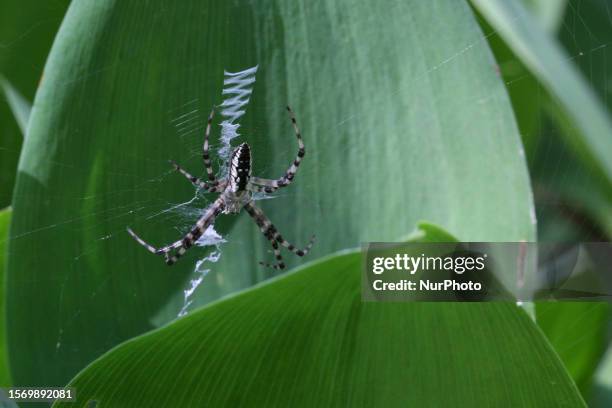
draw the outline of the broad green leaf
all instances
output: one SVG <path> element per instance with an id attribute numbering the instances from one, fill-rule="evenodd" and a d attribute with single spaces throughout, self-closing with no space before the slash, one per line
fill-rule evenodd
<path id="1" fill-rule="evenodd" d="M 11 209 L 5 209 L 0 211 L 0 387 L 10 386 L 11 382 L 8 366 L 5 324 L 6 323 L 5 316 L 5 269 L 7 244 L 9 233 L 9 226 L 11 215 Z"/>
<path id="2" fill-rule="evenodd" d="M 578 72 L 557 42 L 541 28 L 531 15 L 518 0 L 472 0 L 472 2 L 490 24 L 535 76 L 558 101 L 571 123 L 577 130 L 569 141 L 581 154 L 588 164 L 605 175 L 609 183 L 612 182 L 612 163 L 609 159 L 609 153 L 612 149 L 612 123 L 606 111 L 584 79 Z"/>
<path id="3" fill-rule="evenodd" d="M 277 279 L 206 307 L 160 330 L 124 343 L 90 365 L 69 384 L 79 391 L 79 406 L 85 406 L 89 400 L 98 401 L 97 407 L 134 406 L 348 406 L 354 407 L 429 406 L 511 407 L 584 406 L 579 393 L 556 355 L 531 320 L 512 303 L 470 304 L 378 303 L 362 302 L 360 293 L 361 257 L 358 251 L 327 257 Z M 62 408 L 72 404 L 56 404 Z"/>
<path id="4" fill-rule="evenodd" d="M 31 110 L 31 104 L 4 78 L 0 75 L 0 87 L 2 89 L 7 102 L 16 120 L 22 134 L 25 136 L 28 122 Z"/>
<path id="5" fill-rule="evenodd" d="M 116 344 L 175 318 L 196 262 L 209 252 L 196 247 L 172 269 L 132 240 L 124 230 L 128 225 L 156 246 L 175 240 L 192 225 L 210 197 L 174 211 L 162 212 L 195 196 L 189 181 L 169 171 L 167 159 L 174 159 L 197 175 L 203 172 L 200 156 L 203 128 L 184 136 L 175 128 L 176 119 L 196 109 L 203 120 L 212 106 L 222 102 L 223 69 L 234 72 L 258 65 L 257 81 L 240 128 L 241 140 L 252 144 L 255 176 L 279 177 L 293 159 L 298 147 L 283 106 L 293 106 L 308 150 L 294 184 L 269 199 L 258 202 L 285 237 L 301 246 L 315 232 L 318 240 L 307 260 L 368 241 L 393 241 L 405 236 L 420 219 L 427 219 L 464 240 L 535 240 L 531 192 L 517 129 L 505 89 L 493 67 L 495 62 L 467 3 L 461 1 L 428 3 L 419 1 L 390 0 L 384 7 L 341 0 L 236 2 L 190 1 L 178 3 L 155 0 L 143 3 L 90 0 L 73 2 L 54 45 L 33 107 L 16 190 L 8 275 L 9 346 L 15 384 L 62 385 L 88 363 Z M 220 217 L 215 226 L 228 242 L 220 247 L 222 254 L 194 295 L 194 305 L 208 302 L 273 276 L 273 271 L 259 267 L 258 260 L 270 260 L 269 244 L 246 214 Z M 429 314 L 454 314 L 456 305 L 435 306 Z M 474 311 L 495 319 L 497 309 L 474 305 Z M 301 262 L 290 255 L 285 256 L 291 267 Z M 220 130 L 214 125 L 215 142 Z"/>
<path id="6" fill-rule="evenodd" d="M 0 76 L 6 78 L 15 92 L 23 96 L 28 105 L 33 100 L 53 38 L 56 33 L 69 0 L 55 0 L 48 2 L 41 2 L 37 0 L 3 0 L 0 5 Z M 7 98 L 0 96 L 0 208 L 10 205 L 24 130 L 22 117 L 16 117 L 15 106 L 11 106 L 10 96 L 6 94 Z"/>
<path id="7" fill-rule="evenodd" d="M 607 323 L 610 318 L 610 308 L 607 303 L 589 302 L 567 302 L 553 303 L 541 302 L 536 304 L 536 314 L 537 322 L 560 357 L 584 395 L 588 395 L 589 389 L 591 385 L 592 377 L 607 346 Z"/>

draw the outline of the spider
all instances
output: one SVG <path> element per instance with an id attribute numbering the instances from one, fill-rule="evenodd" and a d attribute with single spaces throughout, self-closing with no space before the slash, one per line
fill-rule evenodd
<path id="1" fill-rule="evenodd" d="M 203 147 L 203 161 L 207 173 L 208 181 L 203 181 L 193 176 L 173 161 L 169 161 L 174 168 L 183 175 L 196 186 L 207 192 L 216 192 L 221 194 L 199 219 L 189 232 L 182 239 L 161 248 L 156 248 L 149 244 L 141 238 L 128 227 L 127 231 L 137 242 L 154 254 L 164 256 L 166 264 L 173 265 L 203 234 L 221 213 L 228 214 L 238 214 L 243 207 L 254 220 L 264 235 L 271 243 L 276 260 L 275 264 L 259 262 L 263 266 L 279 269 L 285 268 L 279 245 L 283 246 L 298 256 L 303 257 L 310 251 L 315 239 L 314 234 L 305 249 L 298 249 L 282 237 L 276 228 L 263 212 L 253 204 L 252 192 L 260 192 L 271 193 L 292 183 L 305 152 L 305 148 L 293 111 L 287 106 L 288 111 L 297 139 L 299 148 L 297 156 L 284 175 L 276 180 L 265 179 L 251 176 L 251 151 L 248 143 L 242 143 L 233 150 L 228 166 L 228 177 L 218 181 L 213 172 L 209 154 L 209 138 L 214 110 L 209 115 L 206 128 Z"/>

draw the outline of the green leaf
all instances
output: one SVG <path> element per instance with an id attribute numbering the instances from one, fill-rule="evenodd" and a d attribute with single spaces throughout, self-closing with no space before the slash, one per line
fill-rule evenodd
<path id="1" fill-rule="evenodd" d="M 9 227 L 11 215 L 11 208 L 0 210 L 0 295 L 0 387 L 5 387 L 10 385 L 11 383 L 8 365 L 5 325 L 6 322 L 5 317 L 5 270 L 7 245 L 9 234 Z"/>
<path id="2" fill-rule="evenodd" d="M 5 78 L 0 75 L 0 87 L 2 88 L 8 104 L 22 133 L 25 137 L 27 125 L 31 110 L 31 105 Z"/>
<path id="3" fill-rule="evenodd" d="M 41 2 L 37 0 L 3 0 L 0 9 L 0 77 L 5 77 L 13 90 L 7 92 L 6 85 L 3 85 L 7 98 L 0 96 L 0 208 L 10 205 L 16 174 L 17 163 L 21 148 L 24 131 L 23 121 L 26 109 L 18 108 L 19 102 L 13 94 L 22 95 L 27 104 L 32 101 L 42 75 L 43 67 L 54 37 L 70 0 L 56 0 L 49 2 Z"/>
<path id="4" fill-rule="evenodd" d="M 472 2 L 490 24 L 535 76 L 556 99 L 561 106 L 572 126 L 576 128 L 577 132 L 568 134 L 570 143 L 577 149 L 591 167 L 605 175 L 610 184 L 612 180 L 612 163 L 609 159 L 609 153 L 612 149 L 612 140 L 609 136 L 612 132 L 612 124 L 604 108 L 586 82 L 569 60 L 568 56 L 554 39 L 544 31 L 518 0 L 472 0 Z"/>
<path id="5" fill-rule="evenodd" d="M 456 242 L 460 241 L 441 227 L 435 224 L 425 221 L 421 221 L 417 223 L 417 228 L 413 232 L 403 239 L 399 241 L 408 241 L 431 242 Z"/>
<path id="6" fill-rule="evenodd" d="M 564 13 L 567 6 L 568 0 L 522 0 L 523 2 L 530 10 L 539 22 L 540 26 L 550 33 L 556 33 L 563 21 Z"/>
<path id="7" fill-rule="evenodd" d="M 612 405 L 612 348 L 609 348 L 599 367 L 596 374 L 592 393 L 589 399 L 589 406 L 592 408 L 606 408 Z"/>
<path id="8" fill-rule="evenodd" d="M 383 406 L 522 406 L 584 406 L 580 396 L 559 360 L 535 325 L 513 303 L 469 304 L 383 303 L 362 302 L 360 298 L 361 255 L 354 251 L 327 257 L 277 279 L 206 307 L 160 330 L 124 343 L 90 365 L 69 384 L 79 391 L 79 407 L 91 400 L 98 400 L 98 407 L 127 406 Z M 121 382 L 117 382 L 118 373 L 127 373 Z"/>
<path id="9" fill-rule="evenodd" d="M 285 237 L 301 246 L 313 232 L 318 239 L 307 260 L 368 241 L 392 241 L 404 236 L 420 219 L 426 219 L 467 240 L 533 240 L 535 236 L 531 193 L 519 137 L 505 89 L 493 67 L 494 61 L 468 5 L 464 1 L 440 2 L 434 9 L 422 1 L 391 0 L 384 8 L 342 0 L 237 2 L 189 1 L 179 3 L 157 0 L 141 3 L 93 0 L 72 3 L 52 50 L 34 106 L 16 188 L 8 283 L 9 344 L 15 384 L 62 385 L 93 359 L 120 342 L 159 326 L 177 316 L 196 261 L 208 252 L 196 247 L 172 269 L 133 241 L 124 230 L 128 225 L 156 246 L 173 241 L 191 226 L 209 199 L 168 212 L 161 212 L 192 198 L 195 191 L 186 179 L 169 171 L 167 159 L 174 159 L 197 175 L 202 173 L 201 153 L 202 129 L 182 137 L 174 126 L 176 119 L 196 108 L 203 120 L 213 105 L 221 103 L 223 69 L 235 72 L 259 64 L 256 84 L 241 124 L 241 140 L 252 144 L 255 176 L 280 177 L 298 150 L 284 107 L 288 102 L 296 112 L 308 151 L 293 185 L 276 193 L 276 198 L 258 202 Z M 222 246 L 219 263 L 204 265 L 211 270 L 194 296 L 195 304 L 206 303 L 275 275 L 273 271 L 259 267 L 257 261 L 270 259 L 269 244 L 246 213 L 239 216 L 222 215 L 215 226 L 228 242 Z M 431 314 L 453 315 L 456 305 L 433 307 Z M 292 256 L 285 257 L 291 267 L 301 262 Z M 493 320 L 498 312 L 479 310 Z M 220 130 L 214 125 L 215 143 Z"/>
<path id="10" fill-rule="evenodd" d="M 607 346 L 607 323 L 610 318 L 610 308 L 607 303 L 587 302 L 538 302 L 536 306 L 536 316 L 537 322 L 560 357 L 583 394 L 587 396 L 593 375 Z"/>

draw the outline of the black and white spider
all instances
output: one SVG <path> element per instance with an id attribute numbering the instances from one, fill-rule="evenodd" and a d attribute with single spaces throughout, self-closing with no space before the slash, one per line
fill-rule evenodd
<path id="1" fill-rule="evenodd" d="M 251 152 L 248 143 L 243 143 L 233 150 L 228 164 L 229 168 L 227 177 L 218 181 L 213 172 L 209 155 L 209 137 L 214 111 L 209 115 L 203 146 L 203 159 L 209 181 L 203 181 L 190 174 L 172 160 L 171 165 L 195 185 L 207 192 L 217 192 L 221 194 L 198 220 L 193 228 L 182 239 L 161 248 L 156 248 L 144 241 L 129 228 L 126 229 L 136 241 L 154 254 L 163 255 L 167 264 L 172 265 L 202 236 L 209 226 L 214 224 L 215 218 L 220 214 L 239 213 L 243 207 L 255 221 L 264 235 L 271 242 L 276 260 L 276 264 L 260 263 L 262 265 L 276 269 L 284 269 L 285 265 L 281 256 L 279 244 L 301 257 L 308 253 L 314 242 L 314 234 L 305 249 L 298 249 L 283 238 L 272 223 L 261 210 L 254 205 L 252 196 L 253 192 L 260 192 L 271 193 L 292 183 L 305 152 L 303 141 L 292 110 L 287 106 L 291 121 L 295 131 L 299 148 L 296 158 L 283 176 L 275 180 L 260 178 L 251 176 Z"/>

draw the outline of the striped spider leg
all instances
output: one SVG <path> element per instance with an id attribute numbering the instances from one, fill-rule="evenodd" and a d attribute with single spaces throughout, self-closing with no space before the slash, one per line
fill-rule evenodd
<path id="1" fill-rule="evenodd" d="M 212 110 L 208 118 L 205 133 L 203 148 L 203 153 L 202 157 L 209 181 L 203 181 L 192 175 L 185 170 L 174 161 L 172 160 L 169 161 L 176 171 L 180 172 L 183 175 L 197 187 L 201 188 L 207 192 L 222 192 L 225 187 L 224 183 L 218 181 L 215 176 L 213 171 L 209 153 L 209 139 L 212 121 L 214 114 L 214 110 Z"/>
<path id="2" fill-rule="evenodd" d="M 278 179 L 273 180 L 255 177 L 251 177 L 251 190 L 259 192 L 272 193 L 278 189 L 290 185 L 293 181 L 302 160 L 305 155 L 305 146 L 293 112 L 288 105 L 286 108 L 289 114 L 298 142 L 298 152 L 296 157 L 293 162 L 283 176 Z"/>
<path id="3" fill-rule="evenodd" d="M 149 244 L 141 238 L 129 228 L 127 228 L 128 233 L 140 244 L 153 253 L 158 255 L 163 254 L 166 264 L 173 265 L 203 234 L 214 222 L 216 217 L 223 211 L 224 204 L 220 196 L 211 206 L 202 217 L 198 220 L 193 228 L 181 239 L 161 248 L 156 248 Z"/>
<path id="4" fill-rule="evenodd" d="M 271 193 L 292 183 L 305 153 L 305 147 L 294 115 L 291 109 L 287 107 L 298 142 L 299 149 L 296 158 L 282 177 L 275 180 L 251 177 L 251 151 L 248 143 L 243 143 L 233 150 L 228 166 L 228 175 L 225 179 L 217 180 L 212 169 L 209 153 L 209 138 L 213 114 L 209 115 L 203 146 L 203 160 L 208 177 L 208 181 L 203 181 L 192 175 L 171 160 L 173 167 L 195 185 L 207 192 L 216 192 L 221 194 L 199 219 L 189 232 L 181 239 L 167 246 L 157 248 L 149 244 L 128 228 L 129 234 L 141 245 L 154 254 L 163 255 L 167 264 L 172 265 L 203 235 L 209 226 L 213 225 L 216 217 L 222 213 L 229 214 L 238 214 L 243 207 L 254 220 L 266 238 L 270 241 L 275 255 L 276 263 L 272 264 L 260 262 L 261 265 L 277 269 L 284 269 L 285 265 L 280 250 L 281 246 L 301 257 L 306 255 L 312 247 L 315 239 L 314 234 L 304 249 L 298 249 L 292 244 L 283 238 L 276 228 L 263 212 L 253 204 L 252 192 L 260 192 Z"/>
<path id="5" fill-rule="evenodd" d="M 272 223 L 266 216 L 261 209 L 257 208 L 252 202 L 248 202 L 244 207 L 250 216 L 254 219 L 260 230 L 272 245 L 276 261 L 275 265 L 259 261 L 260 265 L 261 265 L 275 269 L 284 269 L 285 265 L 279 248 L 279 244 L 286 248 L 298 256 L 303 257 L 309 252 L 315 240 L 314 234 L 304 249 L 298 249 L 292 244 L 283 238 Z"/>

